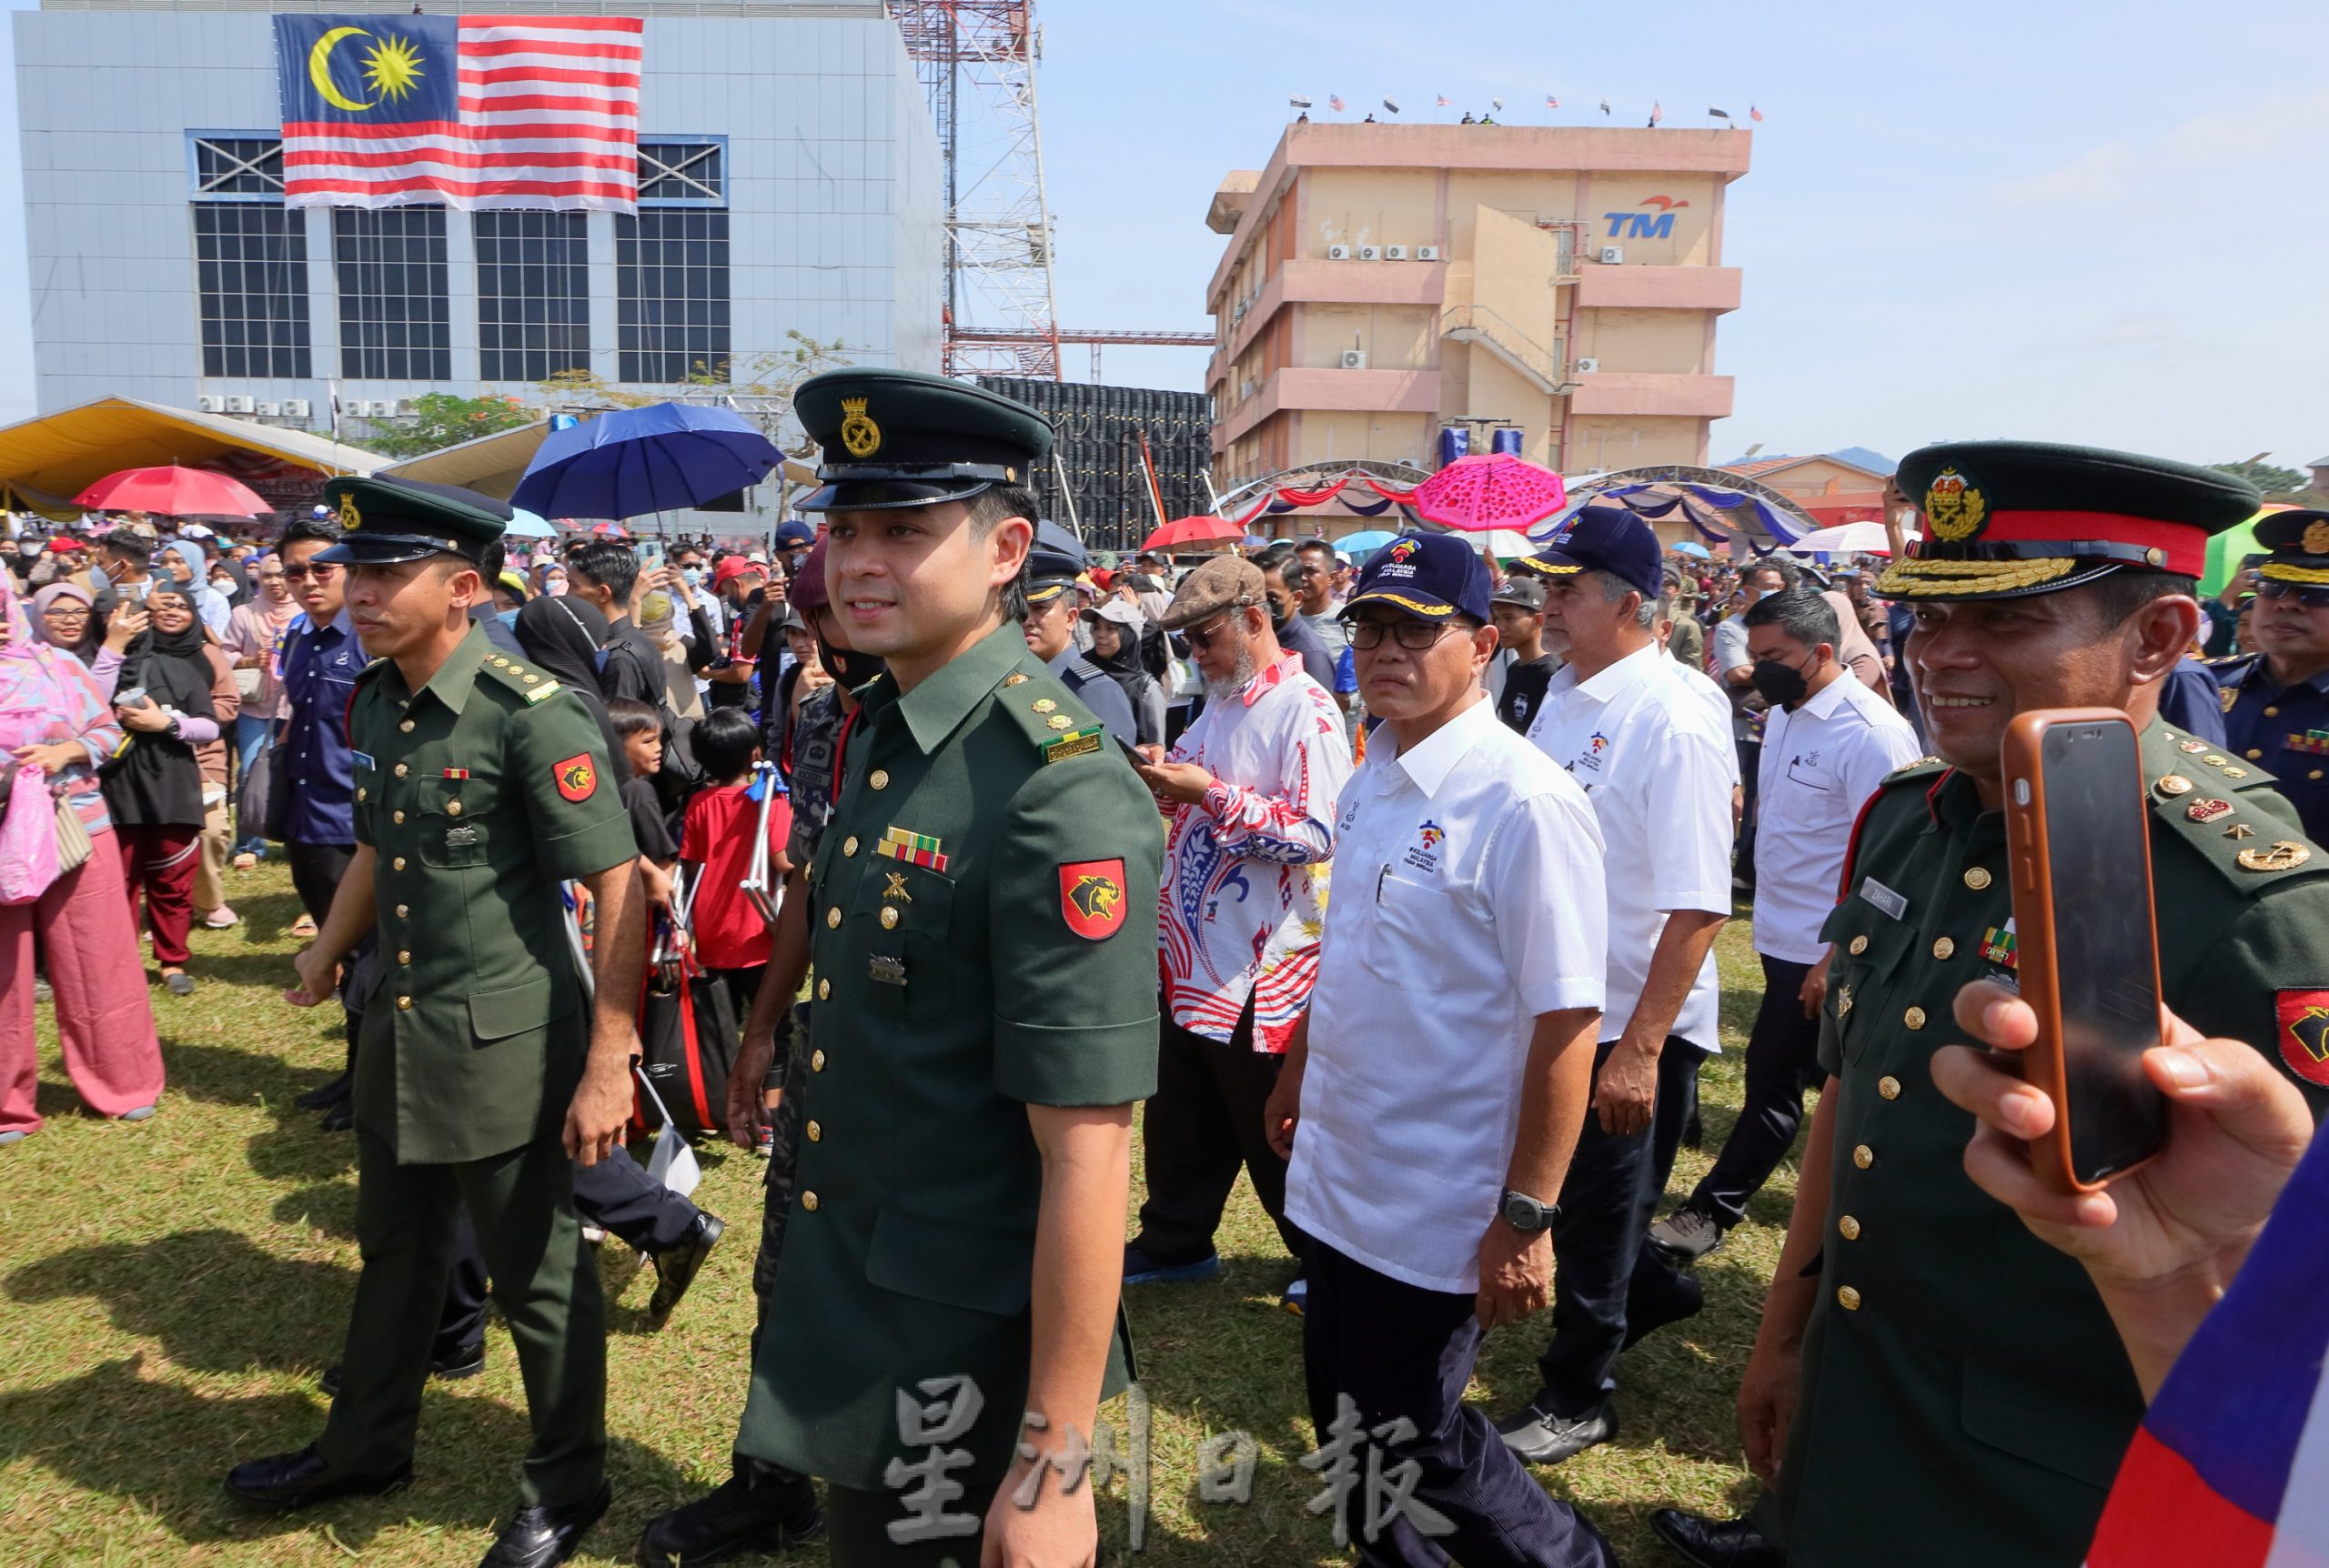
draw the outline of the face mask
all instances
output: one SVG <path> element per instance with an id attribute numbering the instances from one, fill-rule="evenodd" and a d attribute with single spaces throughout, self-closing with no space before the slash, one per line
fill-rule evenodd
<path id="1" fill-rule="evenodd" d="M 514 629 L 518 620 L 519 609 L 513 608 L 499 612 L 496 618 L 504 626 Z"/>
<path id="2" fill-rule="evenodd" d="M 884 674 L 888 668 L 885 658 L 855 651 L 836 648 L 821 638 L 818 641 L 818 658 L 822 667 L 833 680 L 844 688 L 852 689 Z"/>
<path id="3" fill-rule="evenodd" d="M 564 597 L 568 592 L 568 583 L 563 578 L 549 579 L 545 586 L 545 592 L 551 597 Z"/>
<path id="4" fill-rule="evenodd" d="M 703 574 L 700 567 L 689 566 L 682 568 L 682 578 L 686 584 L 691 588 L 701 585 Z"/>
<path id="5" fill-rule="evenodd" d="M 1794 667 L 1774 660 L 1757 660 L 1752 667 L 1750 680 L 1756 691 L 1772 704 L 1791 709 L 1809 694 L 1808 678 Z"/>

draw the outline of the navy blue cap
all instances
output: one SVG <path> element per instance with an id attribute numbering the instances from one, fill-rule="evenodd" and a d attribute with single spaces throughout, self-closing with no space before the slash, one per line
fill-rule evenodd
<path id="1" fill-rule="evenodd" d="M 1608 572 L 1653 601 L 1659 596 L 1662 583 L 1662 548 L 1651 527 L 1623 506 L 1588 503 L 1573 512 L 1554 537 L 1523 563 L 1541 575 L 1558 578 L 1586 569 Z"/>
<path id="2" fill-rule="evenodd" d="M 816 535 L 813 526 L 794 518 L 779 525 L 772 536 L 773 548 L 779 549 L 812 547 L 815 542 Z"/>
<path id="3" fill-rule="evenodd" d="M 1345 616 L 1369 602 L 1387 604 L 1422 619 L 1438 620 L 1458 611 L 1484 624 L 1490 621 L 1493 577 L 1484 558 L 1463 539 L 1449 534 L 1407 534 L 1393 540 L 1371 555 L 1342 611 Z"/>
<path id="4" fill-rule="evenodd" d="M 1063 527 L 1047 518 L 1038 521 L 1026 565 L 1028 585 L 1027 600 L 1032 604 L 1044 602 L 1056 596 L 1088 568 L 1088 556 L 1083 545 Z"/>

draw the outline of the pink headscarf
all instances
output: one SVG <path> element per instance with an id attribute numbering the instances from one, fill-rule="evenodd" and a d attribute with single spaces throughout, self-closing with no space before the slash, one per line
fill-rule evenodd
<path id="1" fill-rule="evenodd" d="M 76 598 L 85 605 L 94 608 L 93 595 L 79 584 L 68 580 L 53 582 L 35 592 L 32 614 L 34 632 L 39 640 L 53 647 L 57 646 L 47 636 L 45 616 L 51 606 L 59 599 L 68 598 Z"/>
<path id="2" fill-rule="evenodd" d="M 110 709 L 77 658 L 36 638 L 10 574 L 0 573 L 0 617 L 5 622 L 5 642 L 0 646 L 0 750 L 96 734 L 101 745 L 109 746 L 119 738 Z"/>

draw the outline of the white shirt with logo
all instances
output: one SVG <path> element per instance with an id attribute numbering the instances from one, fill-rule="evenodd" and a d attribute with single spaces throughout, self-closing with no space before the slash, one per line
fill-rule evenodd
<path id="1" fill-rule="evenodd" d="M 1670 910 L 1730 913 L 1731 789 L 1738 771 L 1731 737 L 1718 726 L 1709 705 L 1681 678 L 1677 666 L 1653 642 L 1580 682 L 1574 664 L 1557 672 L 1527 738 L 1582 786 L 1596 812 L 1607 847 L 1608 973 L 1601 1039 L 1622 1036 L 1643 992 L 1652 955 Z M 1669 1032 L 1710 1052 L 1718 1052 L 1719 982 L 1710 950 Z"/>
<path id="2" fill-rule="evenodd" d="M 1775 706 L 1767 716 L 1759 767 L 1753 937 L 1758 952 L 1798 963 L 1819 963 L 1827 950 L 1818 933 L 1839 898 L 1838 881 L 1857 814 L 1887 774 L 1914 760 L 1921 754 L 1914 730 L 1887 700 L 1845 671 L 1791 712 Z"/>
<path id="3" fill-rule="evenodd" d="M 1517 1133 L 1525 1060 L 1538 1014 L 1601 1005 L 1606 968 L 1602 840 L 1590 808 L 1575 784 L 1498 720 L 1484 697 L 1403 756 L 1387 723 L 1372 732 L 1367 757 L 1343 789 L 1336 831 L 1336 895 L 1328 909 L 1308 1024 L 1307 1062 L 1287 1189 L 1287 1214 L 1306 1231 L 1371 1269 L 1426 1290 L 1476 1292 L 1479 1241 L 1497 1211 Z"/>

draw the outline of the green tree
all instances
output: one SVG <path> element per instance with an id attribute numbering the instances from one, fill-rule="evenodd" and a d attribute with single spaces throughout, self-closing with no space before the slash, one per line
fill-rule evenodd
<path id="1" fill-rule="evenodd" d="M 495 396 L 465 398 L 444 393 L 429 393 L 416 399 L 416 413 L 406 421 L 378 427 L 361 444 L 380 455 L 400 458 L 415 457 L 466 441 L 529 424 L 539 416 L 522 400 L 515 397 Z"/>
<path id="2" fill-rule="evenodd" d="M 2310 481 L 2305 472 L 2253 460 L 2209 465 L 2215 470 L 2248 481 L 2263 492 L 2267 500 L 2281 499 L 2307 490 Z"/>

